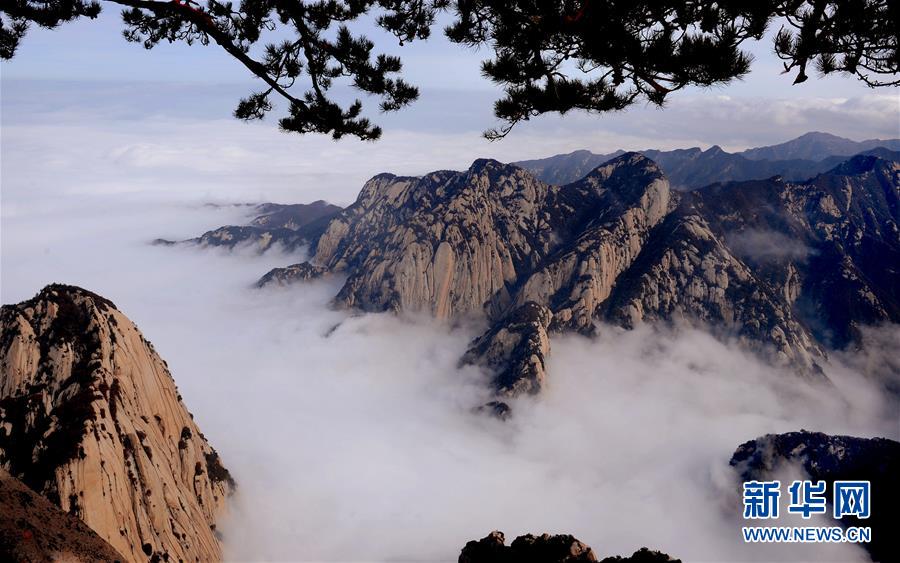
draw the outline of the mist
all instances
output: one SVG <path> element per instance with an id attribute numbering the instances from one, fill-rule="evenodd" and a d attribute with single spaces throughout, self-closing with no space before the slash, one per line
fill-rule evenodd
<path id="1" fill-rule="evenodd" d="M 417 561 L 455 560 L 464 543 L 499 528 L 510 537 L 524 533 L 570 533 L 592 546 L 598 555 L 628 554 L 645 545 L 689 561 L 776 560 L 867 561 L 864 551 L 852 545 L 745 546 L 740 539 L 741 511 L 737 480 L 727 463 L 738 444 L 766 433 L 804 429 L 864 436 L 898 437 L 896 412 L 872 374 L 897 373 L 890 352 L 836 353 L 826 371 L 834 385 L 816 385 L 770 367 L 752 355 L 699 331 L 640 328 L 631 332 L 603 325 L 597 339 L 569 336 L 554 338 L 546 393 L 513 401 L 514 418 L 504 422 L 470 411 L 489 397 L 486 375 L 473 367 L 458 369 L 457 360 L 480 327 L 441 324 L 419 315 L 355 314 L 329 307 L 341 279 L 282 288 L 252 289 L 252 283 L 270 268 L 303 260 L 303 252 L 203 249 L 194 246 L 156 247 L 146 243 L 157 237 L 188 238 L 215 226 L 246 221 L 247 207 L 217 207 L 132 193 L 113 196 L 76 194 L 2 207 L 2 302 L 26 300 L 51 281 L 76 284 L 108 297 L 134 321 L 168 364 L 190 411 L 239 484 L 229 514 L 220 524 L 228 560 L 394 560 Z M 896 341 L 896 329 L 872 329 L 887 346 Z"/>
<path id="2" fill-rule="evenodd" d="M 747 229 L 743 231 L 733 233 L 728 236 L 730 246 L 739 256 L 762 262 L 769 262 L 788 259 L 805 261 L 812 251 L 806 244 L 785 234 L 775 231 L 755 229 Z"/>

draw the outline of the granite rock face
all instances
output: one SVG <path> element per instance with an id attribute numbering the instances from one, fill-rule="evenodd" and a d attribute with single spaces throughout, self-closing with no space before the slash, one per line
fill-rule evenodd
<path id="1" fill-rule="evenodd" d="M 837 348 L 859 341 L 861 326 L 899 321 L 900 317 L 900 271 L 887 265 L 900 264 L 900 163 L 871 156 L 856 156 L 824 174 L 802 183 L 785 182 L 779 179 L 735 184 L 714 184 L 685 196 L 684 207 L 705 217 L 716 235 L 767 284 L 782 294 L 782 301 L 790 305 L 806 323 L 816 340 Z"/>
<path id="2" fill-rule="evenodd" d="M 806 374 L 819 373 L 817 362 L 824 354 L 777 291 L 765 283 L 712 232 L 707 222 L 700 216 L 674 213 L 653 234 L 635 266 L 621 276 L 613 293 L 605 304 L 603 317 L 615 323 L 631 329 L 641 322 L 671 321 L 691 325 L 702 325 L 719 334 L 735 336 L 748 347 L 767 354 L 775 362 L 795 368 Z"/>
<path id="3" fill-rule="evenodd" d="M 782 434 L 769 434 L 740 445 L 729 462 L 742 481 L 771 479 L 780 469 L 789 464 L 799 467 L 814 481 L 826 481 L 828 494 L 832 494 L 834 482 L 838 480 L 864 480 L 871 482 L 871 513 L 868 519 L 860 519 L 854 516 L 842 516 L 841 523 L 846 526 L 867 526 L 872 528 L 872 542 L 861 544 L 875 561 L 892 562 L 900 551 L 900 539 L 895 532 L 895 508 L 900 501 L 900 443 L 884 438 L 871 439 L 846 436 L 837 436 L 814 432 L 801 431 Z"/>
<path id="4" fill-rule="evenodd" d="M 497 294 L 536 264 L 556 244 L 552 226 L 561 218 L 549 186 L 536 180 L 524 170 L 489 160 L 480 160 L 465 172 L 437 172 L 418 179 L 379 175 L 368 182 L 355 203 L 333 220 L 318 242 L 312 263 L 349 274 L 348 280 L 336 298 L 337 304 L 368 310 L 423 310 L 443 319 L 484 314 Z"/>
<path id="5" fill-rule="evenodd" d="M 659 165 L 640 153 L 623 153 L 590 170 L 583 178 L 563 186 L 544 183 L 520 167 L 482 159 L 463 172 L 439 171 L 415 178 L 381 174 L 367 181 L 355 203 L 331 217 L 309 244 L 313 252 L 309 262 L 271 271 L 258 285 L 309 280 L 333 272 L 347 278 L 334 300 L 336 306 L 372 311 L 423 311 L 443 320 L 477 319 L 490 327 L 474 341 L 462 361 L 487 368 L 501 397 L 538 392 L 548 380 L 545 365 L 553 334 L 570 331 L 593 335 L 599 321 L 630 328 L 646 322 L 702 327 L 725 339 L 735 340 L 780 365 L 811 378 L 821 378 L 825 350 L 859 343 L 863 326 L 900 321 L 900 271 L 884 264 L 900 264 L 900 163 L 869 154 L 854 157 L 809 180 L 789 183 L 781 178 L 714 184 L 688 192 L 674 191 Z"/>
<path id="6" fill-rule="evenodd" d="M 32 299 L 16 305 L 3 306 L 0 323 L 0 466 L 65 512 L 78 517 L 128 560 L 214 561 L 221 559 L 221 546 L 214 525 L 235 485 L 185 407 L 166 365 L 135 326 L 109 300 L 73 286 L 50 285 Z"/>
<path id="7" fill-rule="evenodd" d="M 476 161 L 467 172 L 438 172 L 419 179 L 381 175 L 368 182 L 357 202 L 335 218 L 320 239 L 312 263 L 350 274 L 336 300 L 338 304 L 369 310 L 425 310 L 442 319 L 476 315 L 498 320 L 531 300 L 557 312 L 556 328 L 587 329 L 595 307 L 607 296 L 617 275 L 632 262 L 652 228 L 665 216 L 669 203 L 668 183 L 651 161 L 631 152 L 599 168 L 577 183 L 562 188 L 542 183 L 520 168 L 488 160 Z"/>
<path id="8" fill-rule="evenodd" d="M 462 364 L 476 364 L 484 367 L 494 374 L 493 385 L 501 395 L 512 396 L 524 393 L 536 394 L 544 384 L 546 375 L 545 358 L 549 354 L 550 346 L 548 331 L 553 315 L 549 309 L 534 302 L 529 302 L 509 313 L 501 322 L 497 323 L 484 334 L 471 343 L 470 348 L 461 360 Z"/>

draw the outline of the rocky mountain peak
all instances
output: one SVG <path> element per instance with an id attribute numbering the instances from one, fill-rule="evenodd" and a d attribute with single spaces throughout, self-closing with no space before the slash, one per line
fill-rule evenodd
<path id="1" fill-rule="evenodd" d="M 617 170 L 624 167 L 639 167 L 643 165 L 651 165 L 655 166 L 655 163 L 638 152 L 627 152 L 610 159 L 596 166 L 585 175 L 583 179 L 593 177 L 599 180 L 603 180 L 607 179 Z"/>
<path id="2" fill-rule="evenodd" d="M 623 154 L 596 168 L 579 182 L 588 184 L 597 189 L 605 196 L 602 204 L 607 210 L 615 208 L 625 208 L 638 204 L 645 212 L 650 214 L 649 220 L 654 223 L 666 212 L 670 201 L 670 188 L 668 180 L 655 162 L 640 153 L 631 152 Z"/>
<path id="3" fill-rule="evenodd" d="M 494 159 L 488 158 L 480 158 L 473 161 L 468 170 L 471 173 L 477 174 L 487 172 L 502 170 L 510 165 L 508 165 L 500 162 Z"/>
<path id="4" fill-rule="evenodd" d="M 56 284 L 47 287 L 30 300 L 0 309 L 0 420 L 0 466 L 63 510 L 80 518 L 102 538 L 130 559 L 205 561 L 221 559 L 221 549 L 214 524 L 235 484 L 185 407 L 165 363 L 130 320 L 109 301 L 81 288 Z"/>
<path id="5" fill-rule="evenodd" d="M 356 205 L 364 207 L 369 207 L 382 200 L 389 197 L 389 192 L 392 187 L 398 184 L 402 184 L 403 179 L 388 173 L 382 173 L 373 177 L 365 183 L 356 200 Z"/>
<path id="6" fill-rule="evenodd" d="M 900 320 L 899 274 L 878 264 L 900 260 L 900 164 L 871 155 L 856 156 L 832 171 L 800 183 L 779 178 L 714 184 L 688 192 L 674 192 L 660 166 L 642 153 L 623 153 L 598 165 L 580 180 L 561 186 L 544 183 L 522 168 L 482 158 L 465 172 L 440 171 L 417 178 L 376 177 L 364 191 L 371 195 L 332 218 L 310 263 L 272 271 L 260 283 L 285 283 L 343 271 L 348 279 L 334 300 L 338 305 L 366 310 L 424 310 L 443 320 L 471 316 L 487 320 L 491 327 L 472 343 L 462 362 L 484 366 L 501 396 L 538 392 L 546 383 L 545 363 L 553 333 L 571 331 L 592 335 L 599 320 L 631 328 L 648 321 L 701 326 L 724 338 L 737 340 L 778 364 L 813 378 L 821 377 L 825 346 L 842 346 L 859 338 L 861 325 Z"/>

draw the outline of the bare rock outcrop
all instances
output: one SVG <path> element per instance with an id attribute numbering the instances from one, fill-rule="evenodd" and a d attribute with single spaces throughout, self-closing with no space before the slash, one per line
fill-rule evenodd
<path id="1" fill-rule="evenodd" d="M 1 308 L 0 327 L 0 466 L 68 513 L 78 517 L 129 560 L 212 561 L 221 559 L 221 545 L 214 529 L 234 483 L 186 409 L 166 365 L 135 326 L 109 300 L 73 286 L 50 285 L 29 301 Z"/>
<path id="2" fill-rule="evenodd" d="M 554 314 L 547 308 L 534 302 L 529 302 L 515 310 L 473 342 L 461 361 L 465 364 L 475 364 L 483 366 L 496 375 L 492 385 L 503 395 L 512 396 L 524 393 L 536 394 L 544 384 L 546 375 L 545 358 L 549 354 L 550 346 L 548 330 Z"/>
<path id="3" fill-rule="evenodd" d="M 318 266 L 313 265 L 308 262 L 304 262 L 284 267 L 278 268 L 274 268 L 261 277 L 256 283 L 256 287 L 261 288 L 270 285 L 288 285 L 294 283 L 308 281 L 325 276 L 330 273 L 328 269 Z"/>
<path id="4" fill-rule="evenodd" d="M 618 276 L 633 263 L 653 228 L 667 215 L 671 205 L 668 183 L 657 167 L 644 157 L 630 152 L 599 168 L 577 183 L 561 187 L 542 183 L 520 168 L 489 160 L 478 160 L 465 172 L 437 172 L 418 178 L 379 175 L 368 182 L 354 204 L 334 218 L 318 241 L 313 264 L 349 274 L 335 301 L 340 305 L 368 310 L 427 310 L 440 319 L 485 315 L 495 326 L 474 342 L 464 361 L 485 366 L 494 372 L 495 385 L 506 395 L 537 392 L 545 382 L 544 359 L 549 350 L 549 331 L 574 330 L 589 332 L 598 309 L 611 292 Z"/>
<path id="5" fill-rule="evenodd" d="M 366 183 L 354 204 L 335 214 L 309 243 L 314 254 L 309 262 L 271 271 L 259 284 L 309 280 L 336 271 L 347 277 L 334 301 L 339 306 L 372 311 L 425 311 L 440 319 L 474 318 L 488 321 L 488 331 L 473 341 L 463 361 L 488 369 L 501 397 L 538 391 L 547 381 L 544 365 L 553 333 L 569 331 L 592 335 L 599 321 L 631 328 L 645 322 L 705 327 L 721 338 L 738 341 L 767 358 L 811 378 L 821 377 L 826 350 L 860 342 L 863 326 L 900 321 L 900 270 L 883 265 L 900 263 L 900 164 L 887 157 L 860 154 L 805 182 L 786 182 L 782 178 L 715 184 L 687 192 L 673 191 L 659 166 L 644 155 L 626 152 L 590 170 L 584 177 L 563 187 L 544 183 L 522 168 L 481 158 L 463 172 L 437 171 L 417 178 L 380 174 Z"/>
<path id="6" fill-rule="evenodd" d="M 470 541 L 464 546 L 458 559 L 459 563 L 589 563 L 598 561 L 594 551 L 588 546 L 571 535 L 565 534 L 554 535 L 546 534 L 538 535 L 528 534 L 517 537 L 509 546 L 505 545 L 505 535 L 499 531 L 493 531 L 482 539 Z M 642 548 L 629 557 L 614 556 L 603 559 L 600 563 L 682 563 L 666 554 Z"/>
<path id="7" fill-rule="evenodd" d="M 712 185 L 687 195 L 683 204 L 684 212 L 701 214 L 718 238 L 760 278 L 784 294 L 784 300 L 805 320 L 815 340 L 839 349 L 851 343 L 860 343 L 862 326 L 900 321 L 900 270 L 886 266 L 900 262 L 900 162 L 861 154 L 846 161 L 829 172 L 800 183 L 786 182 L 777 177 L 766 181 Z"/>
<path id="8" fill-rule="evenodd" d="M 466 172 L 436 172 L 418 179 L 380 175 L 367 182 L 355 203 L 333 220 L 318 242 L 312 263 L 350 274 L 336 299 L 337 304 L 369 310 L 422 310 L 444 319 L 483 314 L 493 298 L 535 265 L 556 243 L 547 204 L 551 188 L 521 169 L 490 160 L 479 160 Z"/>
<path id="9" fill-rule="evenodd" d="M 715 236 L 704 219 L 697 215 L 673 214 L 649 239 L 638 262 L 618 279 L 616 287 L 605 305 L 604 317 L 629 329 L 642 322 L 662 320 L 706 327 L 716 332 L 737 337 L 749 348 L 770 352 L 769 357 L 783 365 L 797 368 L 804 374 L 821 374 L 818 363 L 825 354 L 795 316 L 790 305 L 777 290 L 764 281 Z"/>
<path id="10" fill-rule="evenodd" d="M 534 302 L 551 304 L 554 314 L 553 329 L 590 332 L 599 306 L 608 298 L 619 276 L 630 266 L 640 253 L 651 231 L 669 211 L 670 195 L 668 182 L 654 163 L 635 153 L 629 153 L 597 168 L 577 183 L 563 188 L 566 192 L 585 194 L 569 204 L 573 209 L 587 205 L 590 212 L 556 252 L 546 258 L 520 285 L 513 299 L 514 303 Z"/>
<path id="11" fill-rule="evenodd" d="M 197 237 L 181 241 L 157 239 L 152 244 L 169 246 L 183 243 L 200 245 L 206 247 L 223 247 L 231 249 L 239 245 L 255 247 L 260 254 L 277 245 L 287 250 L 293 250 L 301 246 L 310 244 L 317 240 L 332 217 L 340 211 L 341 207 L 320 200 L 309 204 L 286 204 L 265 203 L 253 206 L 254 218 L 246 225 L 227 225 L 208 231 Z"/>

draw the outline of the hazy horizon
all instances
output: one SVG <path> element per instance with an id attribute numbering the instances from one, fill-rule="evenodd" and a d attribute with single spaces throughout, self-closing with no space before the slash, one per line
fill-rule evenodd
<path id="1" fill-rule="evenodd" d="M 196 200 L 304 202 L 322 198 L 342 205 L 353 201 L 363 182 L 381 171 L 413 176 L 441 169 L 465 169 L 476 158 L 493 158 L 505 162 L 545 157 L 585 148 L 597 153 L 632 150 L 720 146 L 730 151 L 783 142 L 809 131 L 823 131 L 856 140 L 900 137 L 900 100 L 895 92 L 871 89 L 849 76 L 812 77 L 796 86 L 770 48 L 774 25 L 762 42 L 746 44 L 754 59 L 749 76 L 725 86 L 705 89 L 693 87 L 670 95 L 664 109 L 638 104 L 624 111 L 600 115 L 572 112 L 566 116 L 546 115 L 518 125 L 506 139 L 490 143 L 480 133 L 496 124 L 491 105 L 502 92 L 481 75 L 479 64 L 488 54 L 449 43 L 438 30 L 429 40 L 399 47 L 389 35 L 365 21 L 359 27 L 376 41 L 379 51 L 402 56 L 405 77 L 421 89 L 420 99 L 398 113 L 372 114 L 373 100 L 363 99 L 374 121 L 384 127 L 384 138 L 374 142 L 280 133 L 275 122 L 285 108 L 277 99 L 274 113 L 259 123 L 243 123 L 230 117 L 237 102 L 260 84 L 239 64 L 214 46 L 162 44 L 150 51 L 123 39 L 117 10 L 107 9 L 97 21 L 80 20 L 52 30 L 32 28 L 14 59 L 2 62 L 1 98 L 4 199 L 34 177 L 51 175 L 43 162 L 36 171 L 32 165 L 46 155 L 100 171 L 100 182 L 114 170 L 135 181 L 169 178 L 175 169 L 195 187 L 179 189 L 179 197 Z M 68 171 L 58 170 L 51 178 L 74 190 Z M 333 92 L 343 102 L 356 94 L 340 83 Z M 165 185 L 147 189 L 165 192 Z"/>

